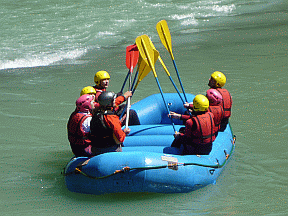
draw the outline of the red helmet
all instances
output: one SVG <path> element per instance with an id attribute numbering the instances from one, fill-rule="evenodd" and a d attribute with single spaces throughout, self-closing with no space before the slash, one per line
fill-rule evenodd
<path id="1" fill-rule="evenodd" d="M 89 112 L 92 108 L 91 101 L 93 104 L 94 98 L 95 100 L 95 95 L 85 94 L 81 96 L 76 100 L 76 105 L 77 109 L 81 112 Z"/>
<path id="2" fill-rule="evenodd" d="M 206 96 L 208 98 L 210 105 L 217 105 L 221 103 L 222 99 L 222 95 L 215 89 L 212 89 L 212 88 L 208 90 L 207 89 Z"/>

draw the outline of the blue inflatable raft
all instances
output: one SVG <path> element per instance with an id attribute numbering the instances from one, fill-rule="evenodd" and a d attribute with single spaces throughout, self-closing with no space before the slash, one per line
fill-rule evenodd
<path id="1" fill-rule="evenodd" d="M 167 110 L 162 98 L 161 94 L 154 94 L 132 105 L 131 109 L 133 109 L 137 112 L 141 125 L 129 126 L 131 130 L 130 134 L 126 138 L 124 142 L 123 152 L 114 152 L 102 154 L 91 158 L 84 157 L 72 158 L 65 168 L 65 179 L 67 187 L 70 191 L 75 192 L 91 194 L 97 194 L 131 192 L 179 193 L 186 193 L 216 182 L 217 179 L 233 152 L 235 140 L 229 123 L 224 132 L 220 132 L 213 144 L 212 152 L 208 155 L 178 155 L 173 151 L 169 154 L 165 153 L 165 148 L 169 147 L 173 141 L 174 129 L 168 116 Z M 170 111 L 179 113 L 183 113 L 185 109 L 179 95 L 175 93 L 167 93 L 163 95 Z M 183 127 L 182 121 L 173 119 L 176 131 Z M 193 101 L 195 96 L 191 94 L 187 94 L 188 101 Z"/>

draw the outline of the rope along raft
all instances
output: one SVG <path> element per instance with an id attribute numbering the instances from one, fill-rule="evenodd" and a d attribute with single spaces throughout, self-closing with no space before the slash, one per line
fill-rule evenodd
<path id="1" fill-rule="evenodd" d="M 187 163 L 169 162 L 168 160 L 168 165 L 155 166 L 139 167 L 132 168 L 128 167 L 129 166 L 123 168 L 120 170 L 116 170 L 111 174 L 105 176 L 97 177 L 89 175 L 85 173 L 81 170 L 82 165 L 86 164 L 85 163 L 85 162 L 80 166 L 75 168 L 75 170 L 71 172 L 65 174 L 63 175 L 68 176 L 74 174 L 81 174 L 84 176 L 89 178 L 98 180 L 99 179 L 104 179 L 120 173 L 122 173 L 134 170 L 145 170 L 158 169 L 167 168 L 175 170 L 180 166 L 198 166 L 202 167 L 218 169 L 223 167 L 227 162 L 230 156 L 231 152 L 233 152 L 233 151 L 235 147 L 236 136 L 234 135 L 232 143 L 232 148 L 229 155 L 226 151 L 225 149 L 224 152 L 226 157 L 224 162 L 222 163 L 224 164 L 219 164 L 219 162 L 217 158 L 216 157 L 217 163 L 216 165 L 209 165 L 194 163 Z"/>

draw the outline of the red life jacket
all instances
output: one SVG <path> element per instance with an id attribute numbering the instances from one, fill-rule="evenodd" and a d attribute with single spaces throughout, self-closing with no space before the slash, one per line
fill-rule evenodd
<path id="1" fill-rule="evenodd" d="M 76 155 L 83 154 L 81 153 L 90 143 L 91 145 L 91 141 L 89 137 L 89 133 L 84 132 L 82 128 L 82 125 L 86 118 L 93 116 L 91 114 L 79 113 L 81 112 L 74 111 L 71 115 L 68 122 L 67 126 L 68 132 L 68 137 L 73 153 Z"/>
<path id="2" fill-rule="evenodd" d="M 224 111 L 222 107 L 223 106 L 209 106 L 208 111 L 212 113 L 213 113 L 214 117 L 214 123 L 215 125 L 213 133 L 216 134 L 220 128 L 220 124 L 224 116 Z"/>
<path id="3" fill-rule="evenodd" d="M 96 91 L 95 98 L 94 106 L 95 108 L 99 108 L 100 106 L 100 104 L 98 102 L 98 98 L 101 93 L 106 91 L 106 89 L 105 88 L 101 89 L 97 89 L 96 86 L 93 86 L 93 87 L 95 90 Z"/>
<path id="4" fill-rule="evenodd" d="M 191 130 L 191 134 L 192 142 L 195 144 L 208 144 L 213 142 L 216 138 L 216 137 L 213 131 L 214 131 L 214 126 L 215 128 L 213 117 L 214 117 L 212 113 L 208 112 L 205 113 L 200 115 L 193 116 L 191 120 L 197 125 L 196 130 L 192 131 Z"/>
<path id="5" fill-rule="evenodd" d="M 231 94 L 230 94 L 228 90 L 220 88 L 216 88 L 216 90 L 222 95 L 223 101 L 222 99 L 222 103 L 221 105 L 224 111 L 224 118 L 229 118 L 231 116 L 232 100 Z"/>
<path id="6" fill-rule="evenodd" d="M 101 93 L 106 91 L 106 89 L 105 88 L 101 89 L 97 89 L 97 87 L 95 86 L 92 87 L 95 89 L 96 93 L 95 97 L 95 101 L 98 102 L 98 98 Z"/>

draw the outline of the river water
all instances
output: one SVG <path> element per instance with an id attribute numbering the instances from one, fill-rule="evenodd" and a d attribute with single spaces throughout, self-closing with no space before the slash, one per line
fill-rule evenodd
<path id="1" fill-rule="evenodd" d="M 220 0 L 189 1 L 161 0 L 156 3 L 150 0 L 132 0 L 128 2 L 121 0 L 95 1 L 57 1 L 35 0 L 19 1 L 1 0 L 0 66 L 1 122 L 1 176 L 0 199 L 1 215 L 137 215 L 279 215 L 286 215 L 288 210 L 287 203 L 287 149 L 288 129 L 287 118 L 287 18 L 288 1 Z M 157 22 L 163 19 L 167 20 L 172 38 L 173 53 L 186 93 L 204 94 L 207 89 L 208 79 L 213 71 L 220 70 L 228 77 L 225 87 L 232 93 L 233 103 L 231 122 L 234 133 L 237 137 L 235 152 L 215 184 L 187 194 L 117 194 L 98 196 L 72 193 L 67 190 L 61 173 L 72 155 L 67 137 L 66 126 L 69 116 L 75 107 L 75 102 L 82 88 L 88 85 L 93 85 L 93 75 L 99 70 L 107 70 L 111 75 L 109 90 L 117 92 L 121 87 L 128 70 L 125 65 L 125 52 L 126 46 L 133 44 L 137 36 L 148 34 L 176 83 L 177 79 L 170 56 L 159 40 L 156 29 Z M 148 74 L 139 85 L 132 99 L 133 103 L 149 95 L 160 92 L 152 74 Z M 174 88 L 157 61 L 156 69 L 163 92 L 175 92 Z"/>

